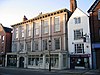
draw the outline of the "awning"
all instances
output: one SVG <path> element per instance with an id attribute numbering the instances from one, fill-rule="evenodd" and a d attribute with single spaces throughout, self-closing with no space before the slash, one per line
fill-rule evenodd
<path id="1" fill-rule="evenodd" d="M 100 48 L 100 43 L 94 43 L 93 45 L 92 43 L 92 48 Z"/>

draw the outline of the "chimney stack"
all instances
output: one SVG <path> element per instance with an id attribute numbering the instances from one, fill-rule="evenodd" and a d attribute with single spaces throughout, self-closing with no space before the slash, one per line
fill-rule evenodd
<path id="1" fill-rule="evenodd" d="M 28 20 L 24 14 L 23 22 L 24 21 Z"/>
<path id="2" fill-rule="evenodd" d="M 77 7 L 77 1 L 75 0 L 70 0 L 70 11 L 73 12 L 74 12 Z"/>

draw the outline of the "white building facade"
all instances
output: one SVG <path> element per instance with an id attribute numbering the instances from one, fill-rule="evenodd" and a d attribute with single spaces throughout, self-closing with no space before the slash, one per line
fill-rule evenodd
<path id="1" fill-rule="evenodd" d="M 6 66 L 11 66 L 27 68 L 35 68 L 40 69 L 38 68 L 44 69 L 48 69 L 49 67 L 49 51 L 50 49 L 51 64 L 51 68 L 54 69 L 63 69 L 68 68 L 68 64 L 67 57 L 68 56 L 67 39 L 66 40 L 67 33 L 66 31 L 67 27 L 66 23 L 70 15 L 70 11 L 69 11 L 66 9 L 62 9 L 51 13 L 44 14 L 40 14 L 36 17 L 32 19 L 23 21 L 23 22 L 12 25 L 13 29 L 12 44 L 12 51 L 11 53 L 7 53 L 6 58 Z M 50 42 L 48 42 L 49 40 Z M 50 45 L 48 44 L 50 43 Z"/>
<path id="2" fill-rule="evenodd" d="M 68 24 L 68 44 L 69 60 L 68 59 L 69 63 L 68 61 L 69 66 L 68 67 L 73 69 L 78 68 L 84 68 L 82 69 L 88 68 L 92 68 L 92 62 L 91 47 L 91 43 L 90 34 L 89 19 L 88 15 L 83 12 L 83 11 L 78 8 L 76 8 L 76 9 L 73 13 L 69 19 Z"/>

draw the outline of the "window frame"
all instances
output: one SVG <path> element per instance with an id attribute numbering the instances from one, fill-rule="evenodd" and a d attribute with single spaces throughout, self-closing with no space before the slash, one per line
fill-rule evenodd
<path id="1" fill-rule="evenodd" d="M 26 32 L 27 37 L 30 37 L 31 35 L 31 25 L 30 24 L 26 24 L 27 34 Z"/>
<path id="2" fill-rule="evenodd" d="M 57 50 L 61 49 L 61 41 L 60 37 L 58 38 L 54 38 L 55 50 Z M 57 41 L 59 40 L 59 45 Z"/>
<path id="3" fill-rule="evenodd" d="M 83 29 L 77 29 L 75 30 L 74 31 L 74 40 L 77 40 L 82 39 L 83 35 Z M 79 32 L 78 33 L 78 31 L 79 31 Z M 79 35 L 79 33 L 80 33 L 80 34 Z"/>
<path id="4" fill-rule="evenodd" d="M 37 51 L 39 50 L 39 42 L 40 41 L 36 40 L 34 42 L 34 50 Z"/>
<path id="5" fill-rule="evenodd" d="M 15 35 L 17 36 L 15 36 L 17 40 L 18 38 L 18 28 L 19 27 L 15 28 Z"/>
<path id="6" fill-rule="evenodd" d="M 74 20 L 75 25 L 76 24 L 80 24 L 81 22 L 81 17 L 75 17 Z"/>
<path id="7" fill-rule="evenodd" d="M 43 24 L 42 22 L 43 26 L 42 25 L 43 28 L 43 34 L 45 34 L 49 33 L 49 21 L 47 20 L 43 20 Z M 47 31 L 46 32 L 46 30 L 47 30 Z"/>
<path id="8" fill-rule="evenodd" d="M 100 9 L 98 9 L 98 20 L 100 20 Z"/>
<path id="9" fill-rule="evenodd" d="M 81 54 L 79 53 L 84 53 L 84 44 L 82 43 L 77 43 L 75 44 L 74 45 L 75 53 Z M 80 50 L 81 50 L 81 51 L 80 52 Z"/>
<path id="10" fill-rule="evenodd" d="M 59 32 L 61 29 L 60 29 L 60 16 L 56 16 L 56 17 L 54 17 L 54 32 Z M 55 19 L 57 19 L 58 18 L 58 21 L 59 21 L 58 23 L 56 23 Z M 59 28 L 58 27 L 59 27 Z M 59 29 L 59 30 L 58 29 Z"/>
<path id="11" fill-rule="evenodd" d="M 34 35 L 39 35 L 39 22 L 35 22 L 34 29 Z"/>
<path id="12" fill-rule="evenodd" d="M 48 44 L 47 46 L 48 41 L 49 40 L 45 39 L 43 41 L 43 50 L 48 50 Z"/>

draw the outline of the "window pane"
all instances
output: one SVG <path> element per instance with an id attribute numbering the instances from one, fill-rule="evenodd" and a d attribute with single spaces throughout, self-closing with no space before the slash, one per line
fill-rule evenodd
<path id="1" fill-rule="evenodd" d="M 84 44 L 76 44 L 74 45 L 75 49 L 75 53 L 84 53 Z"/>
<path id="2" fill-rule="evenodd" d="M 60 38 L 56 38 L 54 39 L 55 41 L 55 49 L 60 49 Z"/>
<path id="3" fill-rule="evenodd" d="M 34 46 L 35 50 L 38 50 L 38 41 L 34 41 Z"/>
<path id="4" fill-rule="evenodd" d="M 79 29 L 81 30 L 74 30 L 74 40 L 77 40 L 82 38 L 83 34 L 83 29 Z"/>
<path id="5" fill-rule="evenodd" d="M 46 20 L 44 20 L 43 23 L 43 33 L 45 33 L 43 34 L 48 33 L 49 29 L 48 21 Z"/>
<path id="6" fill-rule="evenodd" d="M 47 50 L 47 39 L 45 40 L 43 40 L 43 50 Z"/>
<path id="7" fill-rule="evenodd" d="M 54 26 L 55 30 L 54 28 L 55 32 L 57 31 L 60 31 L 60 22 L 59 17 L 55 17 L 54 20 Z"/>
<path id="8" fill-rule="evenodd" d="M 22 41 L 20 44 L 20 51 L 23 52 L 24 50 L 24 43 Z"/>
<path id="9" fill-rule="evenodd" d="M 39 23 L 35 23 L 34 33 L 35 35 L 39 35 Z"/>
<path id="10" fill-rule="evenodd" d="M 98 20 L 100 20 L 100 8 L 98 11 Z"/>
<path id="11" fill-rule="evenodd" d="M 26 43 L 27 51 L 29 51 L 30 53 L 31 49 L 31 42 L 28 42 Z"/>
<path id="12" fill-rule="evenodd" d="M 18 28 L 15 29 L 16 34 L 16 38 L 18 38 Z"/>

